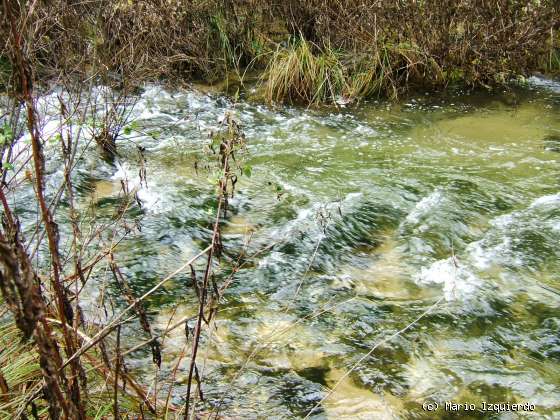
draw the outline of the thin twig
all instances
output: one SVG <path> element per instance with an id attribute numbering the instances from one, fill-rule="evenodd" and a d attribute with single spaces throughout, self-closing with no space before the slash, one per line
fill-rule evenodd
<path id="1" fill-rule="evenodd" d="M 143 295 L 117 315 L 111 322 L 92 338 L 90 342 L 80 348 L 77 352 L 64 362 L 63 367 L 95 345 L 115 328 L 117 322 L 128 312 L 135 307 L 136 303 L 142 301 L 160 288 L 160 287 L 186 268 L 193 262 L 212 248 L 209 246 L 200 252 L 153 287 Z"/>

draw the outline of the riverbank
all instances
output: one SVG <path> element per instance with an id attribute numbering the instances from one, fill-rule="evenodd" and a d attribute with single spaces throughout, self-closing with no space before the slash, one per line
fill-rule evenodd
<path id="1" fill-rule="evenodd" d="M 443 6 L 441 2 L 363 2 L 355 0 L 336 2 L 317 0 L 306 2 L 232 1 L 216 0 L 197 2 L 173 0 L 164 2 L 101 2 L 69 4 L 63 1 L 35 4 L 33 10 L 13 8 L 13 18 L 24 36 L 32 71 L 37 81 L 55 80 L 59 78 L 94 79 L 106 85 L 121 87 L 157 80 L 177 84 L 196 79 L 211 83 L 224 80 L 232 75 L 242 83 L 246 71 L 259 71 L 262 75 L 257 89 L 260 96 L 270 102 L 297 102 L 304 103 L 347 102 L 370 97 L 394 97 L 411 88 L 443 87 L 452 84 L 487 87 L 504 84 L 534 72 L 553 73 L 560 71 L 558 20 L 560 6 L 555 1 L 498 1 L 490 2 L 462 1 Z M 0 52 L 1 84 L 13 84 L 10 74 L 11 51 L 8 43 Z M 9 39 L 9 26 L 5 21 L 0 30 L 4 39 Z"/>

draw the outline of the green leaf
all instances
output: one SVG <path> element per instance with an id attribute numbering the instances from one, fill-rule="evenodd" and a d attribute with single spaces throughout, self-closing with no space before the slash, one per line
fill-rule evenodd
<path id="1" fill-rule="evenodd" d="M 9 138 L 13 137 L 13 133 L 11 128 L 8 123 L 5 123 L 2 130 L 5 137 Z"/>
<path id="2" fill-rule="evenodd" d="M 13 164 L 9 162 L 7 162 L 3 164 L 4 169 L 7 170 L 13 170 L 14 168 Z"/>
<path id="3" fill-rule="evenodd" d="M 11 128 L 7 122 L 6 121 L 0 130 L 0 144 L 6 144 L 10 143 L 13 137 L 13 133 Z"/>
<path id="4" fill-rule="evenodd" d="M 58 133 L 54 136 L 50 137 L 49 141 L 51 141 L 53 143 L 62 141 L 62 137 L 60 133 Z"/>
<path id="5" fill-rule="evenodd" d="M 249 165 L 245 165 L 242 170 L 243 175 L 248 176 L 246 177 L 251 177 L 252 173 L 252 167 Z"/>
<path id="6" fill-rule="evenodd" d="M 129 126 L 126 126 L 124 129 L 124 134 L 126 135 L 130 135 L 132 130 L 133 129 Z"/>

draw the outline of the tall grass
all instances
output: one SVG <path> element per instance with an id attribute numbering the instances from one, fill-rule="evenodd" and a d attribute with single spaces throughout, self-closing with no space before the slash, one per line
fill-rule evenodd
<path id="1" fill-rule="evenodd" d="M 484 86 L 508 83 L 511 79 L 537 71 L 558 72 L 558 36 L 560 3 L 550 0 L 528 2 L 499 0 L 487 2 L 464 0 L 444 4 L 435 0 L 392 2 L 388 1 L 368 2 L 345 0 L 334 2 L 324 0 L 294 1 L 285 1 L 281 14 L 290 15 L 289 25 L 314 48 L 309 48 L 315 60 L 330 50 L 338 51 L 334 73 L 343 75 L 344 82 L 326 94 L 319 91 L 311 69 L 308 78 L 300 74 L 306 69 L 298 64 L 298 60 L 286 58 L 305 52 L 291 45 L 281 47 L 267 68 L 265 96 L 267 100 L 300 100 L 312 103 L 318 99 L 331 101 L 341 96 L 345 101 L 378 95 L 393 97 L 412 87 L 441 87 L 458 83 L 470 86 Z M 296 83 L 291 91 L 285 87 L 288 80 L 307 81 L 305 90 Z M 309 92 L 315 87 L 315 93 Z"/>
<path id="2" fill-rule="evenodd" d="M 0 325 L 0 346 L 3 350 L 0 353 L 0 373 L 6 382 L 8 393 L 0 395 L 0 417 L 5 418 L 16 418 L 16 413 L 20 412 L 24 412 L 31 395 L 36 390 L 42 379 L 38 357 L 38 353 L 34 350 L 32 345 L 21 342 L 21 335 L 14 323 L 5 322 Z"/>
<path id="3" fill-rule="evenodd" d="M 546 64 L 543 66 L 546 72 L 556 74 L 560 74 L 560 30 L 555 31 L 552 27 L 550 30 L 550 35 L 548 47 L 549 48 L 548 57 L 546 57 Z"/>
<path id="4" fill-rule="evenodd" d="M 287 48 L 278 47 L 274 53 L 261 79 L 264 84 L 264 95 L 270 102 L 291 101 L 299 101 L 310 103 L 329 101 L 342 93 L 345 89 L 345 81 L 344 68 L 336 52 L 330 48 L 320 49 L 311 43 L 300 38 L 292 41 Z"/>
<path id="5" fill-rule="evenodd" d="M 550 52 L 549 58 L 546 69 L 548 72 L 559 73 L 560 71 L 560 49 L 555 49 Z"/>
<path id="6" fill-rule="evenodd" d="M 5 379 L 8 391 L 7 393 L 0 391 L 0 418 L 7 419 L 25 418 L 34 415 L 33 411 L 41 418 L 45 418 L 49 412 L 45 400 L 39 398 L 42 394 L 42 389 L 45 385 L 39 361 L 39 355 L 32 342 L 23 341 L 21 332 L 11 320 L 5 318 L 0 324 L 0 375 Z M 87 418 L 101 418 L 112 409 L 112 391 L 109 386 L 109 379 L 93 368 L 93 363 L 87 363 L 85 367 L 89 371 L 88 378 L 88 404 L 86 414 Z M 138 400 L 124 393 L 119 393 L 119 404 L 122 411 L 132 413 L 137 412 Z"/>
<path id="7" fill-rule="evenodd" d="M 435 82 L 443 82 L 446 76 L 435 60 L 415 46 L 408 43 L 400 43 L 396 45 L 388 43 L 371 52 L 350 54 L 335 50 L 329 45 L 322 48 L 300 37 L 286 46 L 277 48 L 261 78 L 261 85 L 264 97 L 270 102 L 301 102 L 311 104 L 330 102 L 346 103 L 362 98 L 383 95 L 397 97 L 402 87 L 414 82 L 420 82 L 426 78 L 428 73 Z"/>

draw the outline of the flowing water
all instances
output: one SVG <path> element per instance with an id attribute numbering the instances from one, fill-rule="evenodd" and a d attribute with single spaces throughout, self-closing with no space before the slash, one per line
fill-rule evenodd
<path id="1" fill-rule="evenodd" d="M 336 386 L 334 391 L 309 417 L 319 419 L 449 418 L 445 403 L 531 403 L 535 412 L 501 413 L 494 418 L 560 417 L 560 95 L 558 85 L 548 82 L 544 86 L 507 92 L 416 95 L 397 103 L 373 102 L 350 108 L 314 110 L 295 107 L 271 108 L 242 101 L 235 104 L 220 96 L 189 91 L 170 92 L 158 87 L 147 88 L 132 115 L 140 128 L 122 139 L 116 165 L 95 163 L 81 173 L 80 200 L 96 200 L 100 218 L 118 205 L 118 193 L 123 177 L 138 183 L 137 143 L 146 148 L 147 184 L 138 191 L 141 205 L 135 208 L 141 228 L 118 247 L 117 257 L 137 294 L 145 291 L 208 244 L 216 201 L 208 173 L 194 169 L 209 132 L 229 110 L 242 125 L 248 145 L 241 159 L 252 167 L 252 177 L 240 177 L 222 232 L 226 255 L 217 271 L 219 283 L 229 274 L 227 261 L 245 247 L 249 255 L 263 249 L 236 274 L 224 297 L 212 332 L 204 336 L 199 360 L 205 399 L 202 412 L 219 411 L 228 418 L 302 418 Z M 197 301 L 187 272 L 170 282 L 147 302 L 154 327 L 164 330 L 173 314 L 175 320 L 195 314 Z M 164 342 L 163 375 L 172 371 L 185 346 L 184 329 L 178 328 Z M 130 367 L 150 379 L 154 374 L 148 350 L 132 353 Z M 182 405 L 188 366 L 185 358 L 179 366 L 173 401 Z M 129 345 L 145 340 L 135 323 L 126 332 Z M 487 418 L 489 413 L 460 411 L 460 418 Z M 441 405 L 435 412 L 424 411 L 422 403 L 435 401 Z M 384 341 L 423 315 L 419 320 L 389 341 Z M 141 134 L 158 129 L 157 139 Z"/>

